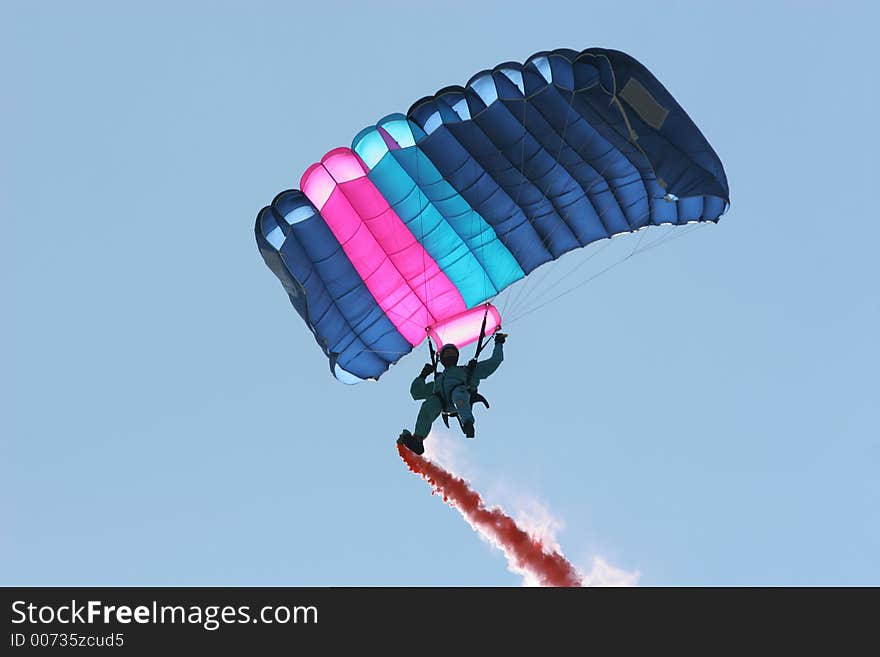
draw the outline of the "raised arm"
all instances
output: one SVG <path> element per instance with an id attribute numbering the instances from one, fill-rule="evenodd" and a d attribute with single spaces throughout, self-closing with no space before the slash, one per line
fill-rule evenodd
<path id="1" fill-rule="evenodd" d="M 474 369 L 473 375 L 475 382 L 477 382 L 488 377 L 495 372 L 503 360 L 503 345 L 507 336 L 505 334 L 497 333 L 495 339 L 495 343 L 492 355 L 488 359 L 478 362 Z"/>
<path id="2" fill-rule="evenodd" d="M 434 394 L 434 386 L 433 381 L 428 383 L 425 378 L 435 370 L 432 364 L 426 364 L 418 376 L 412 381 L 410 390 L 413 400 L 424 400 Z"/>

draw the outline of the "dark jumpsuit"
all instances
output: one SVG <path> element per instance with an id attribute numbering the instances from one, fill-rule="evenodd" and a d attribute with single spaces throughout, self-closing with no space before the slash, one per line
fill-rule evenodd
<path id="1" fill-rule="evenodd" d="M 479 382 L 493 374 L 503 360 L 503 343 L 496 342 L 491 357 L 475 364 L 469 388 L 467 367 L 458 365 L 446 368 L 441 372 L 436 374 L 433 381 L 427 382 L 425 377 L 416 377 L 411 384 L 410 392 L 414 400 L 424 400 L 417 418 L 414 435 L 425 438 L 430 430 L 433 423 L 442 412 L 443 405 L 439 395 L 453 405 L 463 423 L 472 422 L 473 418 L 470 402 L 471 391 L 476 388 Z"/>

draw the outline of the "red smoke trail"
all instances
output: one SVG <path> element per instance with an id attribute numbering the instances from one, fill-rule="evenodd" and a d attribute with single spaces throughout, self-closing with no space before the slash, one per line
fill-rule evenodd
<path id="1" fill-rule="evenodd" d="M 487 509 L 480 497 L 463 479 L 455 476 L 433 463 L 415 454 L 403 446 L 398 445 L 399 454 L 411 471 L 423 477 L 446 502 L 460 511 L 467 520 L 482 533 L 499 544 L 518 568 L 534 575 L 543 586 L 578 587 L 582 585 L 581 578 L 573 566 L 558 552 L 547 553 L 540 542 L 518 527 L 514 521 L 499 508 Z"/>

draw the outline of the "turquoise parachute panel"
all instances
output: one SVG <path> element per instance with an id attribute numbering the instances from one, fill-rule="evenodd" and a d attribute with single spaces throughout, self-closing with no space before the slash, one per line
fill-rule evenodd
<path id="1" fill-rule="evenodd" d="M 402 147 L 389 151 L 445 220 L 466 243 L 482 266 L 496 290 L 502 290 L 525 275 L 517 260 L 500 240 L 493 227 L 486 222 L 439 172 L 433 163 L 416 145 L 416 135 L 423 134 L 419 128 L 400 115 L 391 115 L 378 124 Z"/>
<path id="2" fill-rule="evenodd" d="M 379 125 L 365 129 L 354 138 L 352 147 L 369 169 L 368 177 L 422 245 L 458 289 L 469 308 L 475 307 L 524 275 L 517 261 L 499 240 L 494 230 L 443 178 L 427 157 L 415 145 L 412 127 L 403 115 L 392 115 L 382 120 Z"/>

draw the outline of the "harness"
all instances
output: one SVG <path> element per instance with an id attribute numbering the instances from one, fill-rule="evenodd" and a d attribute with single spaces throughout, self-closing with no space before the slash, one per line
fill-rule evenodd
<path id="1" fill-rule="evenodd" d="M 457 410 L 452 402 L 453 393 L 459 388 L 464 387 L 471 392 L 469 402 L 471 406 L 477 403 L 482 403 L 488 409 L 490 405 L 486 398 L 478 392 L 473 380 L 473 375 L 478 363 L 478 358 L 485 345 L 485 330 L 489 307 L 487 303 L 486 311 L 481 326 L 480 334 L 475 354 L 465 367 L 467 374 L 465 381 L 455 385 L 448 391 L 446 396 L 440 392 L 434 393 L 441 403 L 441 417 L 446 427 L 449 428 L 449 417 L 459 418 Z M 435 350 L 431 339 L 428 340 L 430 355 L 436 382 L 436 375 L 439 356 Z"/>

